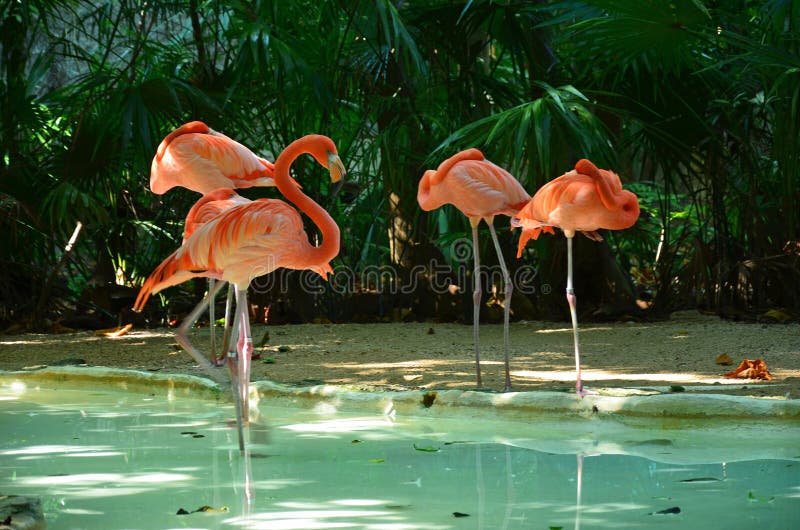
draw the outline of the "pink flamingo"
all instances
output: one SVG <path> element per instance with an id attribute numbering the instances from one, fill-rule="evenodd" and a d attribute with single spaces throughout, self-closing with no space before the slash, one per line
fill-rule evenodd
<path id="1" fill-rule="evenodd" d="M 472 240 L 474 261 L 473 284 L 473 327 L 477 386 L 482 386 L 479 346 L 479 316 L 481 295 L 480 266 L 478 242 L 478 226 L 482 219 L 488 224 L 505 283 L 504 314 L 505 381 L 504 391 L 511 391 L 509 356 L 509 325 L 510 303 L 513 287 L 493 224 L 495 215 L 513 216 L 531 198 L 518 181 L 507 171 L 487 160 L 479 150 L 473 148 L 458 153 L 440 164 L 437 170 L 427 170 L 420 180 L 417 198 L 422 210 L 429 211 L 446 204 L 452 204 L 468 217 L 472 230 Z"/>
<path id="2" fill-rule="evenodd" d="M 573 330 L 576 372 L 576 391 L 581 398 L 590 392 L 583 388 L 581 378 L 576 301 L 573 284 L 572 242 L 576 232 L 581 232 L 592 240 L 601 241 L 603 237 L 596 231 L 601 228 L 615 230 L 628 228 L 635 223 L 639 215 L 638 197 L 631 192 L 623 189 L 619 177 L 612 171 L 599 169 L 589 160 L 583 159 L 576 162 L 575 169 L 547 183 L 539 189 L 531 200 L 512 220 L 512 226 L 523 228 L 520 236 L 517 257 L 521 256 L 524 246 L 530 238 L 537 239 L 541 232 L 554 233 L 553 227 L 559 227 L 566 235 L 568 255 L 566 296 L 570 309 Z"/>
<path id="3" fill-rule="evenodd" d="M 215 366 L 221 365 L 228 350 L 230 339 L 230 317 L 233 294 L 233 288 L 229 283 L 225 309 L 224 330 L 222 354 L 218 356 L 217 353 L 215 327 L 215 309 L 213 301 L 219 289 L 215 289 L 216 281 L 212 278 L 208 278 L 208 293 L 203 299 L 183 321 L 176 331 L 177 341 L 183 345 L 189 343 L 188 332 L 194 324 L 202 311 L 208 306 L 210 325 L 211 353 L 211 363 Z M 198 228 L 229 208 L 234 206 L 251 202 L 250 200 L 240 196 L 231 189 L 222 188 L 207 193 L 192 206 L 185 219 L 184 226 L 183 242 L 185 243 L 194 232 Z"/>
<path id="4" fill-rule="evenodd" d="M 292 142 L 276 159 L 274 171 L 275 183 L 285 198 L 307 214 L 320 230 L 323 242 L 320 246 L 310 245 L 299 213 L 285 202 L 275 199 L 261 199 L 230 207 L 196 229 L 180 248 L 162 262 L 145 282 L 137 298 L 134 309 L 141 310 L 150 295 L 194 277 L 206 277 L 229 282 L 234 285 L 236 294 L 236 311 L 234 326 L 239 335 L 236 355 L 229 358 L 236 401 L 240 450 L 244 448 L 242 428 L 248 421 L 248 389 L 252 347 L 246 291 L 251 280 L 281 267 L 300 270 L 311 270 L 326 278 L 332 271 L 329 262 L 339 253 L 340 237 L 339 228 L 327 212 L 299 189 L 289 175 L 290 166 L 301 154 L 311 154 L 318 163 L 329 170 L 332 182 L 340 181 L 345 172 L 334 142 L 323 135 L 308 135 Z M 211 364 L 188 342 L 183 345 L 199 364 L 209 369 Z"/>
<path id="5" fill-rule="evenodd" d="M 180 186 L 204 194 L 220 188 L 246 188 L 256 186 L 274 186 L 274 164 L 256 155 L 246 147 L 223 134 L 212 129 L 200 121 L 191 121 L 174 130 L 163 139 L 159 146 L 151 164 L 150 187 L 152 192 L 161 195 L 173 187 Z"/>
<path id="6" fill-rule="evenodd" d="M 177 185 L 205 195 L 221 188 L 246 188 L 256 186 L 274 186 L 274 164 L 256 155 L 249 149 L 225 135 L 212 129 L 200 121 L 193 121 L 184 124 L 171 132 L 161 142 L 151 164 L 150 187 L 155 194 L 163 194 Z M 211 352 L 212 363 L 218 363 L 215 327 L 215 303 L 204 300 L 199 304 L 209 309 Z M 209 219 L 226 204 L 200 199 L 197 206 L 205 203 L 205 218 Z M 177 332 L 187 341 L 186 334 L 199 316 L 198 312 L 192 321 L 186 320 Z M 225 312 L 227 318 L 230 314 L 234 289 L 229 285 L 227 294 Z M 228 348 L 229 330 L 229 321 L 226 317 L 225 322 L 222 357 Z M 217 292 L 214 279 L 210 278 L 208 292 Z M 185 222 L 196 223 L 191 211 Z M 185 229 L 184 238 L 188 237 Z"/>

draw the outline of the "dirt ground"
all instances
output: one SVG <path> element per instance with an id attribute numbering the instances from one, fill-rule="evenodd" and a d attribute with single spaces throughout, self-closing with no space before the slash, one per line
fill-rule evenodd
<path id="1" fill-rule="evenodd" d="M 623 389 L 681 390 L 795 399 L 800 398 L 800 327 L 796 324 L 737 323 L 692 311 L 674 313 L 669 320 L 649 323 L 585 323 L 580 332 L 584 379 L 588 388 L 605 393 L 615 393 Z M 308 385 L 324 383 L 385 390 L 475 388 L 475 369 L 471 326 L 462 324 L 418 323 L 393 323 L 389 324 L 313 324 L 253 327 L 255 353 L 252 380 L 267 379 L 285 384 Z M 101 337 L 90 331 L 53 335 L 30 334 L 0 336 L 0 370 L 34 370 L 46 365 L 81 364 L 165 372 L 204 374 L 175 341 L 172 329 L 134 329 L 120 338 Z M 575 377 L 571 327 L 566 323 L 540 322 L 514 322 L 511 326 L 511 368 L 514 391 L 573 390 Z M 502 325 L 481 325 L 481 347 L 484 388 L 499 392 L 503 387 L 503 360 Z M 770 382 L 722 378 L 723 374 L 734 369 L 743 359 L 763 359 L 773 378 Z M 201 350 L 208 350 L 208 328 L 195 329 L 193 339 Z M 723 366 L 714 362 L 721 354 L 727 354 L 732 364 Z"/>

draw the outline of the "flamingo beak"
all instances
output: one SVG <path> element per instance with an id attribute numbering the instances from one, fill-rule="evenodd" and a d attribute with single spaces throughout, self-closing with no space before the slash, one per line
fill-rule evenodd
<path id="1" fill-rule="evenodd" d="M 346 174 L 346 170 L 343 163 L 337 153 L 328 152 L 328 167 L 331 177 L 331 182 L 338 182 L 343 179 L 344 175 Z"/>

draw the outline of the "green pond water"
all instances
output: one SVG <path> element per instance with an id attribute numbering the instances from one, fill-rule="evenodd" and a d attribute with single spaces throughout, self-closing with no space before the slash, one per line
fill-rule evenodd
<path id="1" fill-rule="evenodd" d="M 17 384 L 0 386 L 0 493 L 40 497 L 49 529 L 301 529 L 356 528 L 393 530 L 418 529 L 545 529 L 557 528 L 794 529 L 800 527 L 800 428 L 797 421 L 643 420 L 537 416 L 527 421 L 503 421 L 485 417 L 384 414 L 344 413 L 328 402 L 303 402 L 291 407 L 262 400 L 249 431 L 248 453 L 239 454 L 232 404 L 220 401 L 104 390 L 56 390 Z"/>

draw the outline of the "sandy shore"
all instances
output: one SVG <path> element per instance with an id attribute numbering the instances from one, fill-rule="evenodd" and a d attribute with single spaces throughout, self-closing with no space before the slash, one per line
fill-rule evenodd
<path id="1" fill-rule="evenodd" d="M 585 386 L 603 393 L 614 393 L 624 389 L 652 389 L 664 392 L 680 390 L 781 398 L 800 398 L 800 330 L 796 324 L 737 323 L 692 311 L 674 313 L 669 320 L 649 323 L 588 323 L 580 327 Z M 285 384 L 309 385 L 322 383 L 380 390 L 475 388 L 475 369 L 471 326 L 460 324 L 420 323 L 393 323 L 385 324 L 313 324 L 253 327 L 255 350 L 252 380 L 266 379 Z M 0 370 L 30 370 L 49 365 L 84 363 L 91 366 L 104 366 L 172 373 L 204 374 L 177 344 L 171 329 L 134 329 L 120 338 L 108 338 L 89 331 L 54 335 L 30 334 L 0 336 Z M 567 323 L 537 322 L 513 322 L 511 328 L 511 368 L 514 391 L 557 390 L 572 391 L 575 375 L 571 328 Z M 485 389 L 496 391 L 503 389 L 503 360 L 502 325 L 482 325 L 481 330 L 482 369 Z M 772 382 L 722 378 L 744 360 L 762 358 L 773 376 Z M 193 341 L 204 351 L 208 346 L 208 328 L 194 329 Z M 721 354 L 727 354 L 733 364 L 726 366 L 714 362 Z"/>

